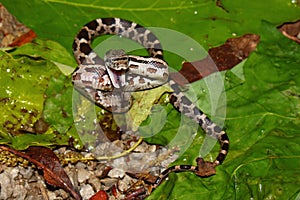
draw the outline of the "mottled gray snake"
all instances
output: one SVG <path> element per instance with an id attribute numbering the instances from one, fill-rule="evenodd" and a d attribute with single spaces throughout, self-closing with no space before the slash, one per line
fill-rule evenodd
<path id="1" fill-rule="evenodd" d="M 131 107 L 131 92 L 149 89 L 156 87 L 168 82 L 173 91 L 170 95 L 170 102 L 177 110 L 198 123 L 208 135 L 218 140 L 220 144 L 220 151 L 216 159 L 212 162 L 203 161 L 203 158 L 197 158 L 197 166 L 187 165 L 180 165 L 171 167 L 162 172 L 154 184 L 155 189 L 169 173 L 181 171 L 190 171 L 199 176 L 209 176 L 214 174 L 213 169 L 224 161 L 229 149 L 229 139 L 226 133 L 217 125 L 213 122 L 195 105 L 184 95 L 177 84 L 169 76 L 168 65 L 163 59 L 163 52 L 161 44 L 155 35 L 147 29 L 133 22 L 117 18 L 100 18 L 92 21 L 87 24 L 80 30 L 75 39 L 73 45 L 73 49 L 75 57 L 79 65 L 73 74 L 73 83 L 76 89 L 86 97 L 98 105 L 109 111 L 117 113 L 125 112 Z M 150 57 L 145 57 L 128 55 L 122 50 L 112 50 L 107 52 L 103 61 L 92 49 L 91 44 L 94 38 L 106 34 L 111 35 L 118 35 L 132 40 L 140 44 L 148 50 Z"/>

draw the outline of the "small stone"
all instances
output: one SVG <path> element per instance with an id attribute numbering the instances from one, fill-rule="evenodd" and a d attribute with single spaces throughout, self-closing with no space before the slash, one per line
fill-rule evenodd
<path id="1" fill-rule="evenodd" d="M 98 166 L 97 165 L 94 171 L 95 176 L 100 177 L 102 176 L 105 169 L 106 169 L 106 165 L 104 164 L 99 163 Z"/>
<path id="2" fill-rule="evenodd" d="M 81 186 L 80 193 L 83 198 L 84 199 L 88 199 L 95 193 L 91 185 L 88 184 L 84 185 L 82 188 Z"/>
<path id="3" fill-rule="evenodd" d="M 19 172 L 22 176 L 24 179 L 29 180 L 33 177 L 33 171 L 31 167 L 26 168 L 22 167 L 17 167 L 19 168 Z"/>
<path id="4" fill-rule="evenodd" d="M 91 176 L 89 180 L 88 181 L 89 184 L 93 187 L 95 191 L 99 191 L 101 188 L 101 184 L 99 179 L 95 176 Z"/>
<path id="5" fill-rule="evenodd" d="M 56 190 L 55 193 L 57 197 L 56 199 L 70 199 L 70 198 L 69 194 L 62 189 L 58 189 L 60 190 Z"/>
<path id="6" fill-rule="evenodd" d="M 19 172 L 19 168 L 17 167 L 13 167 L 11 171 L 10 170 L 11 178 L 14 179 L 18 176 Z"/>
<path id="7" fill-rule="evenodd" d="M 77 171 L 74 167 L 75 166 L 67 166 L 69 167 L 65 167 L 64 169 L 68 176 L 71 182 L 75 187 L 78 186 L 78 180 L 77 176 L 78 172 Z"/>
<path id="8" fill-rule="evenodd" d="M 2 186 L 1 189 L 0 195 L 0 199 L 9 199 L 13 193 L 13 188 L 11 187 L 11 183 L 10 176 L 5 170 L 5 172 L 0 174 L 0 185 Z M 6 187 L 3 187 L 4 186 Z"/>
<path id="9" fill-rule="evenodd" d="M 125 191 L 129 188 L 131 183 L 132 183 L 132 178 L 127 175 L 125 175 L 125 177 L 121 180 L 123 181 L 119 181 L 118 185 L 118 189 L 122 190 L 120 191 Z"/>
<path id="10" fill-rule="evenodd" d="M 109 177 L 116 178 L 123 178 L 125 174 L 124 170 L 115 168 L 113 168 L 108 174 Z"/>
<path id="11" fill-rule="evenodd" d="M 145 151 L 149 148 L 149 144 L 148 146 L 144 141 L 143 143 L 139 145 L 139 146 L 135 148 L 135 152 L 147 152 Z M 132 146 L 137 142 L 132 142 L 131 144 Z"/>
<path id="12" fill-rule="evenodd" d="M 78 162 L 77 164 L 76 162 L 75 168 L 79 169 L 86 168 L 86 164 L 82 163 L 83 162 Z"/>
<path id="13" fill-rule="evenodd" d="M 20 185 L 16 185 L 12 188 L 14 189 L 14 193 L 13 195 L 14 199 L 25 199 L 25 198 L 27 194 L 27 190 L 24 186 Z M 37 200 L 37 198 L 35 198 L 36 200 Z M 34 196 L 36 197 L 36 195 Z"/>
<path id="14" fill-rule="evenodd" d="M 102 189 L 106 190 L 110 189 L 113 185 L 117 184 L 118 180 L 119 179 L 107 178 L 103 178 L 105 179 L 101 179 L 100 181 L 104 186 L 104 188 Z"/>
<path id="15" fill-rule="evenodd" d="M 48 198 L 51 199 L 58 199 L 56 195 L 53 191 L 48 190 L 47 193 Z"/>
<path id="16" fill-rule="evenodd" d="M 78 177 L 78 182 L 81 183 L 82 183 L 89 179 L 90 175 L 89 171 L 88 171 L 85 169 L 81 169 L 83 168 L 79 169 L 78 168 L 78 172 L 77 177 L 78 175 L 77 179 Z"/>

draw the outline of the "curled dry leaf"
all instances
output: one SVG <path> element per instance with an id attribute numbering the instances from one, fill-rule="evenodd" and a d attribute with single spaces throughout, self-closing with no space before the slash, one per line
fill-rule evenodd
<path id="1" fill-rule="evenodd" d="M 279 26 L 278 28 L 283 35 L 292 40 L 295 41 L 300 44 L 300 20 L 299 20 L 295 22 L 291 22 L 285 23 L 284 24 Z"/>
<path id="2" fill-rule="evenodd" d="M 260 39 L 260 36 L 255 34 L 246 34 L 242 36 L 237 38 L 230 38 L 221 46 L 209 49 L 209 56 L 201 60 L 190 62 L 184 62 L 181 70 L 177 73 L 172 73 L 171 76 L 178 84 L 183 85 L 194 82 L 203 78 L 215 72 L 219 71 L 228 70 L 232 68 L 248 57 L 251 52 L 254 51 Z"/>
<path id="3" fill-rule="evenodd" d="M 137 173 L 127 172 L 125 173 L 131 177 L 141 180 L 142 180 L 148 183 L 153 184 L 154 184 L 156 180 L 159 177 L 150 174 L 148 173 Z"/>
<path id="4" fill-rule="evenodd" d="M 146 188 L 145 187 L 141 187 L 139 188 L 135 189 L 137 190 L 132 191 L 127 194 L 126 195 L 126 200 L 129 200 L 142 199 L 146 198 L 149 194 Z"/>
<path id="5" fill-rule="evenodd" d="M 44 176 L 45 179 L 47 183 L 54 186 L 59 187 L 72 194 L 74 198 L 79 200 L 82 199 L 82 198 L 79 193 L 75 190 L 68 176 L 65 172 L 61 165 L 58 157 L 54 154 L 52 150 L 44 147 L 29 147 L 26 153 L 31 159 L 30 161 L 34 160 L 38 162 L 39 164 L 33 163 L 36 164 L 39 169 L 43 170 Z"/>
<path id="6" fill-rule="evenodd" d="M 6 47 L 11 46 L 9 47 L 19 46 L 32 41 L 36 36 L 36 34 L 31 30 L 24 25 L 19 22 L 15 17 L 10 14 L 4 6 L 0 3 L 0 19 L 1 23 L 0 34 L 0 47 Z"/>
<path id="7" fill-rule="evenodd" d="M 34 164 L 40 169 L 43 171 L 45 180 L 49 184 L 63 189 L 67 192 L 68 192 L 77 200 L 81 200 L 82 198 L 78 191 L 75 190 L 68 176 L 60 164 L 58 157 L 55 155 L 51 149 L 44 147 L 29 147 L 25 153 L 15 150 L 5 146 L 0 146 L 1 149 L 8 151 L 21 157 L 26 159 L 30 162 Z"/>

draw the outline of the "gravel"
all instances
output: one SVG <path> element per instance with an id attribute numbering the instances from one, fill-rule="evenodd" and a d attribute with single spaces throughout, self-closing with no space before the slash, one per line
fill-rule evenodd
<path id="1" fill-rule="evenodd" d="M 64 166 L 64 168 L 74 186 L 80 193 L 84 199 L 88 199 L 93 195 L 100 190 L 105 190 L 108 195 L 110 200 L 119 199 L 124 199 L 126 195 L 121 192 L 129 189 L 137 180 L 127 175 L 126 172 L 141 173 L 150 173 L 157 176 L 169 164 L 177 158 L 173 150 L 163 148 L 159 148 L 155 145 L 149 145 L 143 142 L 141 145 L 132 152 L 125 156 L 112 160 L 94 161 L 90 161 L 86 163 L 78 162 L 73 164 L 69 163 Z M 11 200 L 15 199 L 34 200 L 68 200 L 73 199 L 68 193 L 61 189 L 46 184 L 40 171 L 33 166 L 29 165 L 24 167 L 19 165 L 12 167 L 1 165 L 0 168 L 0 200 Z M 103 143 L 96 148 L 95 155 L 100 156 L 100 151 L 105 153 L 105 155 L 115 154 L 121 152 L 118 148 L 112 147 L 112 143 L 108 144 Z M 70 153 L 70 149 L 68 151 L 65 147 L 55 150 L 58 155 L 61 154 Z M 80 152 L 84 156 L 89 156 L 92 155 L 85 152 Z"/>

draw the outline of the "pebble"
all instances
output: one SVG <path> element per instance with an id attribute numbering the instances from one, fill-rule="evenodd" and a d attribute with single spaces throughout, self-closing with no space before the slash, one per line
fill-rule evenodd
<path id="1" fill-rule="evenodd" d="M 108 174 L 109 177 L 116 178 L 123 178 L 125 174 L 125 171 L 121 169 L 115 168 L 113 168 Z"/>
<path id="2" fill-rule="evenodd" d="M 80 168 L 79 170 L 78 168 L 77 178 L 79 183 L 83 183 L 90 178 L 90 175 L 89 171 L 85 170 L 87 169 Z"/>
<path id="3" fill-rule="evenodd" d="M 14 193 L 13 197 L 16 199 L 25 199 L 27 193 L 27 189 L 23 186 L 21 185 L 16 185 L 14 188 Z M 35 199 L 36 200 L 37 200 L 36 196 Z M 31 199 L 33 199 L 32 197 Z"/>
<path id="4" fill-rule="evenodd" d="M 83 199 L 88 199 L 92 196 L 93 196 L 95 192 L 94 191 L 92 187 L 93 186 L 86 184 L 88 185 L 84 185 L 80 190 L 80 194 L 85 198 Z"/>
<path id="5" fill-rule="evenodd" d="M 162 149 L 158 151 L 154 151 L 157 147 L 154 145 L 148 145 L 144 143 L 136 150 L 138 150 L 120 158 L 98 162 L 83 163 L 79 162 L 75 164 L 67 164 L 64 168 L 74 186 L 81 194 L 84 200 L 89 198 L 97 192 L 101 190 L 108 191 L 113 187 L 117 187 L 117 196 L 110 195 L 109 199 L 113 200 L 117 198 L 120 199 L 126 194 L 121 194 L 118 189 L 123 189 L 120 191 L 125 191 L 137 180 L 132 178 L 125 174 L 125 172 L 146 172 L 144 171 L 158 172 L 162 169 L 161 162 L 168 160 L 170 163 L 164 163 L 165 166 L 174 161 L 172 159 L 172 152 L 167 152 L 170 150 Z M 1 166 L 0 175 L 0 186 L 6 186 L 4 187 L 0 187 L 0 200 L 16 200 L 14 199 L 35 200 L 51 199 L 60 200 L 73 200 L 73 199 L 68 192 L 45 183 L 42 174 L 34 167 L 21 167 L 23 166 L 11 167 Z M 105 144 L 103 146 L 98 148 L 98 150 L 106 150 L 105 155 L 115 155 L 121 152 L 118 146 L 114 144 L 114 147 L 109 148 L 109 145 Z M 57 152 L 63 153 L 68 150 L 64 148 L 57 150 Z M 103 177 L 105 171 L 108 172 L 107 176 Z M 156 160 L 160 160 L 159 164 L 157 164 Z M 81 153 L 84 155 L 87 153 Z"/>
<path id="6" fill-rule="evenodd" d="M 7 199 L 12 196 L 13 192 L 13 191 L 12 187 L 9 186 L 13 185 L 11 183 L 11 179 L 8 171 L 4 171 L 6 172 L 0 174 L 0 185 L 3 186 L 7 186 L 5 187 L 1 187 L 0 199 Z"/>
<path id="7" fill-rule="evenodd" d="M 94 175 L 90 176 L 90 177 L 88 181 L 88 183 L 92 186 L 95 191 L 97 191 L 101 190 L 101 183 L 99 179 Z"/>

